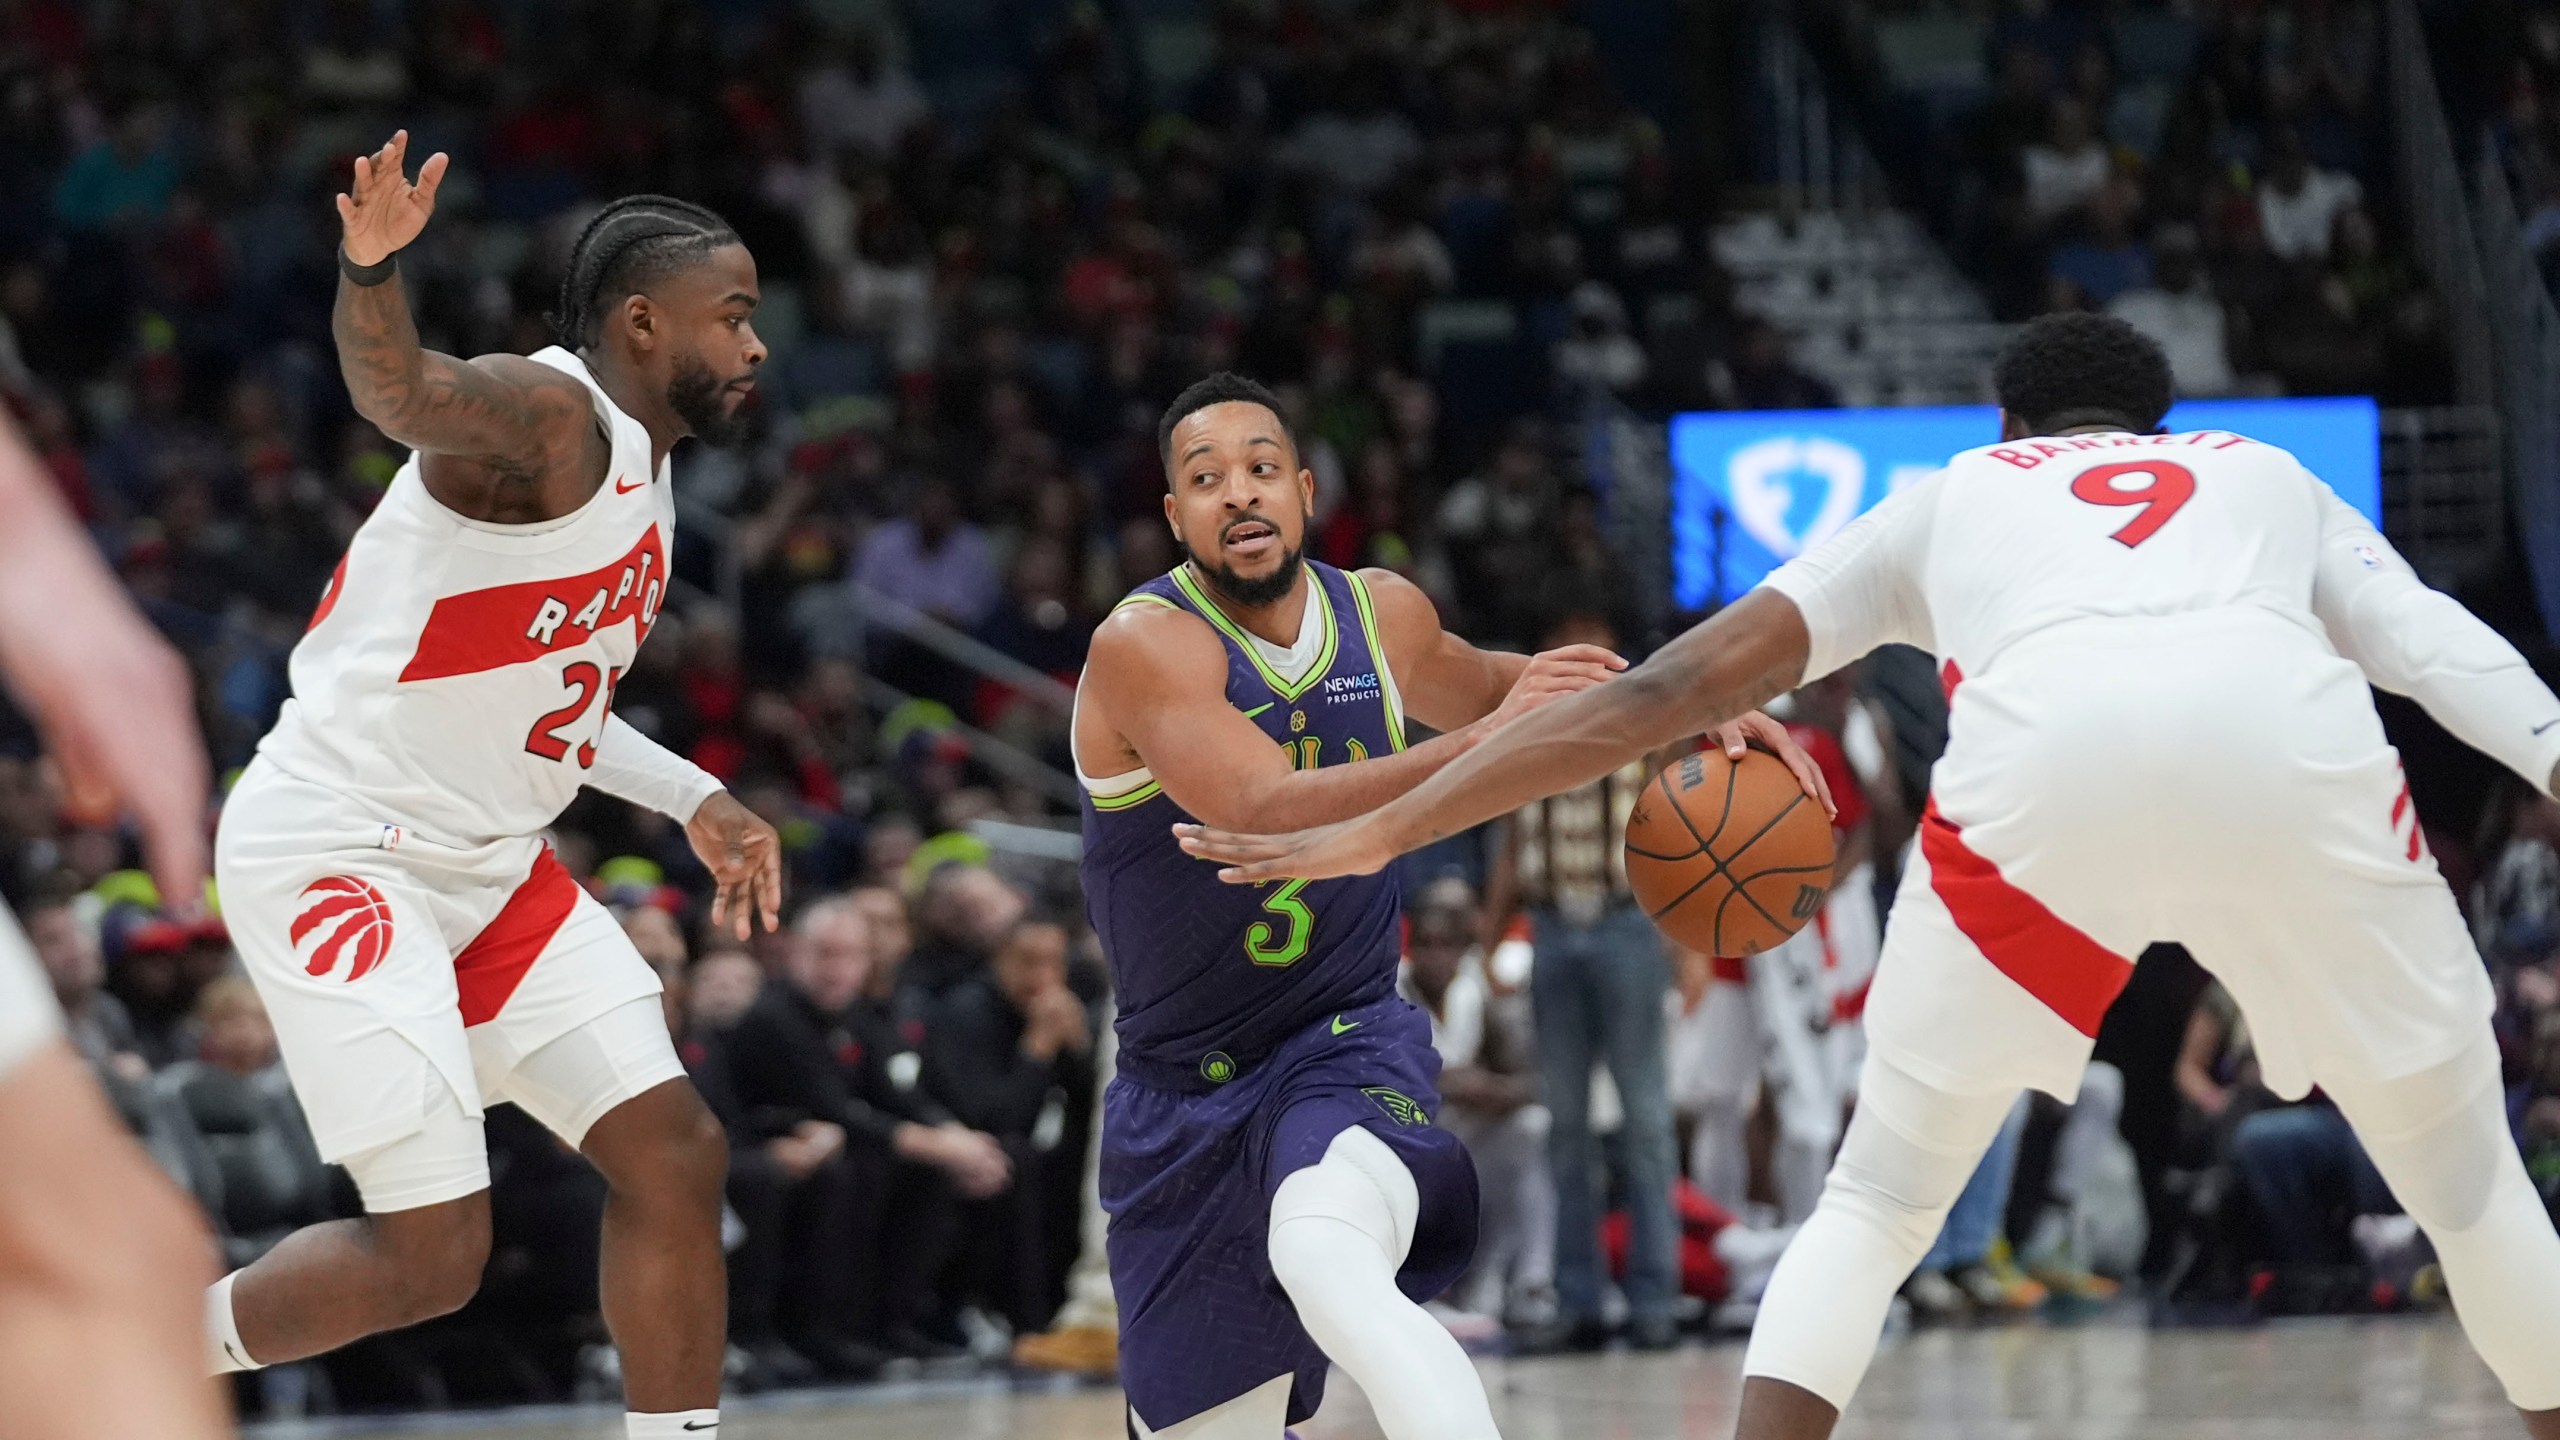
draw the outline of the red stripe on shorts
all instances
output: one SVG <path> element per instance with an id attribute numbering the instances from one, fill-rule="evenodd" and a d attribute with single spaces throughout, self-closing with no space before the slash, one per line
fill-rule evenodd
<path id="1" fill-rule="evenodd" d="M 1958 827 L 1941 816 L 1932 797 L 1920 828 L 1921 847 L 1931 867 L 1932 885 L 1958 927 L 1995 967 L 2085 1035 L 2094 1037 L 2107 1009 L 2131 977 L 2133 962 L 2106 949 L 2001 876 L 1996 866 L 1964 844 Z"/>
<path id="2" fill-rule="evenodd" d="M 546 846 L 528 874 L 499 912 L 455 959 L 460 1015 L 467 1028 L 495 1018 L 571 912 L 579 892 L 575 881 Z"/>

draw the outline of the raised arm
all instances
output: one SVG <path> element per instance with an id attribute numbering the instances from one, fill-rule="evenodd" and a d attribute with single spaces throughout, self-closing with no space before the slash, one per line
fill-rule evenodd
<path id="1" fill-rule="evenodd" d="M 1186 851 L 1237 864 L 1220 878 L 1246 884 L 1281 875 L 1319 877 L 1373 872 L 1399 854 L 1471 827 L 1537 799 L 1587 784 L 1664 746 L 1729 722 L 1795 686 L 1805 672 L 1807 629 L 1793 600 L 1764 587 L 1687 632 L 1623 677 L 1542 706 L 1451 760 L 1410 792 L 1357 821 L 1309 834 L 1212 834 L 1192 826 L 1179 831 Z M 1277 832 L 1282 822 L 1254 814 L 1254 828 Z"/>
<path id="2" fill-rule="evenodd" d="M 600 480 L 604 452 L 591 396 L 578 380 L 550 366 L 513 355 L 495 355 L 468 362 L 422 347 L 396 266 L 395 255 L 422 232 L 449 161 L 441 152 L 427 159 L 413 185 L 403 172 L 407 135 L 404 129 L 378 152 L 355 159 L 351 190 L 336 197 L 342 224 L 342 262 L 332 328 L 345 382 L 355 409 L 395 441 L 454 462 L 425 466 L 425 479 L 438 500 L 474 518 L 516 518 L 526 508 L 524 492 L 538 491 L 550 475 L 584 476 L 588 459 Z"/>
<path id="3" fill-rule="evenodd" d="M 2339 653 L 2359 666 L 2374 686 L 2410 697 L 2455 736 L 2550 793 L 2560 789 L 2560 701 L 2509 642 L 2451 598 L 2426 586 L 2371 524 L 2322 485 L 2323 531 L 2313 590 L 2313 607 Z"/>
<path id="4" fill-rule="evenodd" d="M 1490 713 L 1411 749 L 1358 763 L 1296 770 L 1287 753 L 1225 700 L 1226 654 L 1212 628 L 1191 614 L 1148 605 L 1131 605 L 1110 616 L 1096 633 L 1081 694 L 1084 711 L 1077 743 L 1087 771 L 1112 775 L 1143 764 L 1182 809 L 1218 827 L 1299 828 L 1327 824 L 1363 813 L 1406 791 L 1488 737 L 1504 722 L 1546 700 L 1595 685 L 1610 670 L 1599 652 L 1560 651 L 1523 667 L 1508 697 Z M 1108 755 L 1114 739 L 1121 753 Z"/>

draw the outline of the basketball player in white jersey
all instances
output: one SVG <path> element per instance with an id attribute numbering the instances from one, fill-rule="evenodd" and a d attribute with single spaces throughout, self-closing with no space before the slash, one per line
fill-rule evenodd
<path id="1" fill-rule="evenodd" d="M 142 1435 L 201 1440 L 228 1433 L 218 1393 L 202 1374 L 197 1295 L 215 1252 L 201 1219 L 125 1131 L 67 1040 L 46 978 L 16 921 L 0 906 L 0 1432 L 35 1440 Z M 166 896 L 202 892 L 207 774 L 184 666 L 136 612 L 7 420 L 0 417 L 0 677 L 38 722 L 75 810 L 102 819 L 121 801 L 138 821 L 150 864 Z"/>
<path id="2" fill-rule="evenodd" d="M 397 252 L 425 226 L 448 161 L 439 153 L 406 180 L 404 133 L 353 166 L 333 327 L 354 408 L 415 452 L 353 540 L 290 663 L 294 695 L 223 810 L 215 863 L 231 934 L 264 1000 L 322 1155 L 352 1173 L 367 1214 L 302 1230 L 207 1295 L 216 1368 L 238 1369 L 300 1358 L 456 1309 L 475 1293 L 491 1241 L 483 1107 L 512 1100 L 593 1162 L 609 1184 L 602 1243 L 602 1309 L 621 1358 L 631 1437 L 674 1437 L 714 1431 L 725 1344 L 725 1279 L 719 1232 L 726 1149 L 721 1130 L 684 1077 L 659 1011 L 659 981 L 605 909 L 573 882 L 539 835 L 586 785 L 676 818 L 718 883 L 714 923 L 774 925 L 780 903 L 777 837 L 707 775 L 611 717 L 612 691 L 665 604 L 674 515 L 667 456 L 679 438 L 726 439 L 766 352 L 750 322 L 759 295 L 752 257 L 717 215 L 684 202 L 643 195 L 608 205 L 578 238 L 562 288 L 555 348 L 465 361 L 421 349 L 397 272 Z"/>
<path id="3" fill-rule="evenodd" d="M 1870 998 L 1860 1103 L 1821 1201 L 1769 1284 L 1748 1354 L 1739 1433 L 1748 1440 L 1827 1436 L 1870 1361 L 1888 1307 L 2023 1087 L 2073 1098 L 2100 1019 L 2148 942 L 2179 941 L 2226 984 L 2248 1014 L 2269 1086 L 2292 1098 L 2322 1086 L 2435 1248 L 2465 1330 L 2538 1440 L 2560 1440 L 2560 1243 L 2507 1133 L 2486 974 L 2424 842 L 2366 682 L 2412 696 L 2452 732 L 2547 790 L 2560 780 L 2560 702 L 2507 643 L 2452 601 L 2424 587 L 2374 529 L 2288 454 L 2228 433 L 2154 434 L 2172 398 L 2158 347 L 2117 320 L 2078 313 L 2040 318 L 2011 343 L 1996 368 L 2004 437 L 1896 495 L 1632 672 L 1526 717 L 1384 809 L 1343 825 L 1272 838 L 1183 831 L 1192 852 L 1234 862 L 1229 881 L 1366 872 L 1400 852 L 1590 778 L 1897 640 L 1932 651 L 1951 693 L 1950 737 Z"/>

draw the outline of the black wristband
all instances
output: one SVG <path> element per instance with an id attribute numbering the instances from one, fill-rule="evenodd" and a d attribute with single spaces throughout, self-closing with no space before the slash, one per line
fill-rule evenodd
<path id="1" fill-rule="evenodd" d="M 397 274 L 397 251 L 370 266 L 358 265 L 350 259 L 342 245 L 337 249 L 337 264 L 342 274 L 350 281 L 360 286 L 378 286 Z"/>

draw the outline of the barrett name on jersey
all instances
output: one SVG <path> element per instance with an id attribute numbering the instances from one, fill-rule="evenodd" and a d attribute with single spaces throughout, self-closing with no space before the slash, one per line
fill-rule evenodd
<path id="1" fill-rule="evenodd" d="M 389 823 L 456 845 L 535 833 L 555 820 L 593 770 L 615 687 L 661 611 L 674 523 L 672 488 L 643 425 L 614 406 L 576 355 L 555 347 L 531 356 L 585 381 L 612 442 L 608 480 L 582 508 L 555 521 L 499 526 L 462 518 L 431 497 L 413 454 L 351 543 L 290 662 L 293 695 L 260 750 L 281 771 L 356 798 Z"/>

